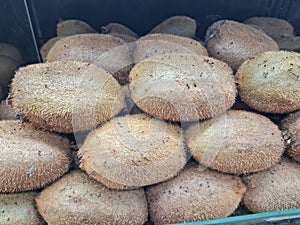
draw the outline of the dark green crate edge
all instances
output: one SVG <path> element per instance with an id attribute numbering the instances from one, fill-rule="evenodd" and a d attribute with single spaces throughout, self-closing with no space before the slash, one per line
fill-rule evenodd
<path id="1" fill-rule="evenodd" d="M 256 222 L 254 221 L 261 222 L 270 222 L 274 221 L 274 222 L 282 220 L 298 218 L 300 218 L 300 208 L 298 209 L 289 210 L 270 212 L 263 213 L 238 216 L 225 218 L 213 220 L 197 222 L 186 223 L 182 224 L 175 224 L 178 225 L 216 225 L 241 223 L 250 222 Z"/>

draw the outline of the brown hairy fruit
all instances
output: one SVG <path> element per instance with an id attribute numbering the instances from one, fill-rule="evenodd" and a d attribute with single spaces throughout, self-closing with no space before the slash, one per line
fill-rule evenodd
<path id="1" fill-rule="evenodd" d="M 278 163 L 284 151 L 284 145 L 279 128 L 267 118 L 261 115 L 254 113 L 245 111 L 231 110 L 225 114 L 215 118 L 191 125 L 186 132 L 186 138 L 188 146 L 190 147 L 194 158 L 203 165 L 221 172 L 236 174 L 245 174 L 264 170 Z"/>
<path id="2" fill-rule="evenodd" d="M 101 27 L 101 33 L 106 34 L 119 34 L 128 36 L 136 39 L 139 38 L 139 35 L 138 35 L 133 31 L 127 27 L 121 24 L 117 23 L 110 23 L 106 25 Z"/>
<path id="3" fill-rule="evenodd" d="M 69 19 L 71 20 L 66 20 L 58 23 L 57 26 L 57 36 L 67 36 L 79 34 L 88 33 L 96 33 L 96 32 L 90 25 L 83 21 L 74 19 Z"/>
<path id="4" fill-rule="evenodd" d="M 40 50 L 40 54 L 44 62 L 46 61 L 47 55 L 50 50 L 55 43 L 62 38 L 64 37 L 55 37 L 48 40 L 48 41 L 44 43 Z"/>
<path id="5" fill-rule="evenodd" d="M 108 189 L 100 183 L 92 179 L 82 171 L 74 170 L 53 184 L 43 190 L 36 199 L 38 209 L 47 223 L 50 225 L 75 225 L 90 224 L 113 225 L 125 224 L 132 225 L 139 225 L 144 224 L 147 220 L 148 213 L 146 197 L 143 189 L 127 191 L 119 191 Z"/>
<path id="6" fill-rule="evenodd" d="M 35 130 L 24 124 L 23 125 L 20 121 L 9 120 L 5 121 L 0 121 L 1 147 L 0 166 L 0 192 L 16 192 L 32 190 L 40 188 L 54 181 L 68 171 L 71 161 L 70 157 L 69 144 L 68 140 L 53 133 L 39 130 Z"/>
<path id="7" fill-rule="evenodd" d="M 300 81 L 300 55 L 299 53 L 283 51 L 269 51 L 271 52 L 266 52 L 248 60 L 240 66 L 237 72 L 238 81 L 239 95 L 244 102 L 251 107 L 261 112 L 274 113 L 288 113 L 300 109 L 300 93 L 299 89 Z"/>
<path id="8" fill-rule="evenodd" d="M 22 56 L 19 50 L 14 46 L 10 44 L 6 43 L 1 43 L 0 41 L 0 55 L 8 56 L 9 57 L 15 60 L 19 65 L 21 64 L 23 60 L 22 61 Z M 2 61 L 1 59 L 1 63 L 2 65 Z"/>

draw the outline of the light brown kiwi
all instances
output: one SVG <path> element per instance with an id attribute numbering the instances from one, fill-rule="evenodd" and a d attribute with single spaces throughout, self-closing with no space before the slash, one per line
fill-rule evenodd
<path id="1" fill-rule="evenodd" d="M 92 179 L 86 174 L 83 171 L 75 170 L 66 175 L 56 182 L 43 190 L 36 199 L 38 209 L 48 225 L 79 225 L 86 224 L 117 225 L 122 224 L 135 225 L 139 225 L 143 224 L 147 221 L 148 213 L 146 197 L 143 189 L 124 191 L 119 191 L 108 189 L 100 183 Z"/>
<path id="2" fill-rule="evenodd" d="M 137 41 L 138 39 L 127 35 L 116 33 L 110 33 L 109 35 L 116 37 L 123 40 L 124 42 L 129 43 Z M 133 44 L 131 47 L 129 44 L 129 47 L 130 51 L 133 47 Z"/>
<path id="3" fill-rule="evenodd" d="M 22 61 L 22 56 L 19 50 L 14 46 L 10 44 L 6 43 L 0 42 L 0 55 L 8 56 L 9 57 L 15 60 L 19 65 L 21 64 L 23 60 Z M 2 60 L 1 61 L 2 63 Z"/>
<path id="4" fill-rule="evenodd" d="M 148 201 L 150 217 L 155 225 L 159 225 L 180 223 L 193 222 L 203 220 L 215 219 L 229 216 L 238 206 L 246 189 L 240 178 L 229 175 L 216 172 L 208 169 L 203 170 L 195 163 L 190 163 L 178 176 L 168 181 L 155 185 L 151 186 L 146 189 L 146 193 Z"/>
<path id="5" fill-rule="evenodd" d="M 280 49 L 283 50 L 291 51 L 300 52 L 300 37 L 298 36 L 285 36 L 279 35 L 281 36 L 276 36 L 274 35 L 273 39 L 276 41 Z"/>
<path id="6" fill-rule="evenodd" d="M 196 31 L 197 25 L 195 20 L 187 16 L 173 16 L 168 18 L 159 24 L 150 31 L 150 33 L 163 33 L 170 34 L 187 37 L 194 38 L 196 34 Z"/>
<path id="7" fill-rule="evenodd" d="M 16 115 L 13 110 L 11 105 L 10 104 L 9 105 L 7 100 L 2 100 L 0 106 L 0 120 L 14 120 L 16 119 Z"/>
<path id="8" fill-rule="evenodd" d="M 243 178 L 248 187 L 246 192 L 243 198 L 243 203 L 251 212 L 256 213 L 284 210 L 299 208 L 300 206 L 300 164 L 287 158 L 283 158 L 281 162 L 270 169 L 261 172 L 246 176 Z"/>
<path id="9" fill-rule="evenodd" d="M 41 225 L 45 224 L 38 212 L 35 206 L 34 198 L 38 194 L 35 192 L 25 192 L 21 193 L 5 194 L 0 194 L 0 224 L 7 225 Z"/>
<path id="10" fill-rule="evenodd" d="M 71 161 L 70 157 L 69 144 L 68 140 L 53 133 L 33 129 L 19 121 L 8 120 L 6 121 L 0 121 L 1 147 L 0 166 L 0 173 L 1 177 L 0 182 L 0 192 L 17 192 L 38 189 L 54 181 L 68 171 Z"/>
<path id="11" fill-rule="evenodd" d="M 56 33 L 57 31 L 57 36 L 67 36 L 79 34 L 88 33 L 96 33 L 96 32 L 90 25 L 83 21 L 74 19 L 70 19 L 58 23 Z"/>
<path id="12" fill-rule="evenodd" d="M 40 50 L 40 54 L 43 60 L 43 61 L 47 61 L 46 60 L 47 55 L 51 48 L 56 42 L 62 38 L 63 37 L 54 37 L 48 40 L 48 41 L 44 43 Z"/>
<path id="13" fill-rule="evenodd" d="M 134 115 L 128 115 L 124 117 L 117 117 L 89 134 L 78 154 L 81 159 L 80 167 L 85 170 L 92 177 L 110 188 L 119 189 L 132 189 L 157 183 L 174 177 L 185 165 L 187 161 L 187 153 L 184 148 L 183 139 L 180 127 L 148 116 L 144 114 L 136 114 Z"/>
<path id="14" fill-rule="evenodd" d="M 281 35 L 288 36 L 292 36 L 294 32 L 294 29 L 292 25 L 287 21 L 286 20 L 272 17 L 252 17 L 244 21 L 245 24 L 254 25 L 255 25 L 259 27 L 269 36 L 273 38 L 275 36 Z"/>
<path id="15" fill-rule="evenodd" d="M 201 56 L 194 54 L 168 54 L 164 55 L 159 55 L 150 57 L 136 64 L 130 73 L 130 85 L 131 97 L 139 108 L 148 114 L 165 120 L 186 122 L 187 121 L 193 121 L 210 118 L 223 113 L 233 105 L 236 94 L 236 88 L 231 68 L 225 63 L 215 59 L 205 56 Z"/>
<path id="16" fill-rule="evenodd" d="M 110 23 L 106 25 L 101 27 L 101 33 L 106 34 L 119 34 L 128 36 L 136 39 L 140 36 L 133 31 L 127 27 L 119 23 Z"/>
<path id="17" fill-rule="evenodd" d="M 293 113 L 284 118 L 281 122 L 281 128 L 286 145 L 287 149 L 287 154 L 295 160 L 300 163 L 300 111 Z"/>
<path id="18" fill-rule="evenodd" d="M 158 55 L 176 53 L 176 54 L 180 53 L 193 54 L 208 56 L 207 50 L 203 47 L 201 43 L 197 41 L 190 38 L 175 35 L 167 34 L 149 34 L 140 38 L 139 38 L 134 49 L 134 53 L 133 54 L 134 58 L 134 62 L 136 63 L 146 58 L 150 57 L 154 55 Z"/>
<path id="19" fill-rule="evenodd" d="M 102 34 L 81 34 L 64 38 L 56 42 L 52 47 L 48 53 L 47 58 L 47 62 L 60 61 L 58 60 L 71 61 L 80 61 L 92 63 L 103 68 L 113 75 L 121 84 L 126 84 L 128 81 L 128 73 L 132 66 L 132 61 L 131 56 L 128 45 L 124 41 L 119 38 L 110 35 Z"/>
<path id="20" fill-rule="evenodd" d="M 107 121 L 120 112 L 125 106 L 125 97 L 119 84 L 108 72 L 101 68 L 89 63 L 72 61 L 59 61 L 55 62 L 29 65 L 18 70 L 12 83 L 11 100 L 14 111 L 33 126 L 57 132 L 68 133 L 90 130 Z"/>
<path id="21" fill-rule="evenodd" d="M 191 150 L 194 158 L 203 165 L 221 172 L 236 174 L 246 174 L 267 169 L 279 162 L 284 151 L 284 145 L 280 131 L 278 127 L 266 117 L 252 112 L 234 110 L 230 110 L 225 114 L 215 118 L 191 125 L 186 132 L 186 137 L 187 143 Z"/>
<path id="22" fill-rule="evenodd" d="M 299 89 L 300 81 L 300 55 L 299 53 L 283 51 L 271 51 L 260 54 L 255 57 L 248 60 L 240 66 L 237 72 L 239 95 L 244 102 L 251 107 L 261 112 L 274 113 L 288 113 L 300 109 L 300 93 Z"/>
<path id="23" fill-rule="evenodd" d="M 264 33 L 255 28 L 242 23 L 237 22 L 229 20 L 221 20 L 211 25 L 207 30 L 205 38 L 206 47 L 210 56 L 218 59 L 228 63 L 235 72 L 241 64 L 248 59 L 266 51 L 272 51 L 279 50 L 277 43 L 270 37 Z"/>

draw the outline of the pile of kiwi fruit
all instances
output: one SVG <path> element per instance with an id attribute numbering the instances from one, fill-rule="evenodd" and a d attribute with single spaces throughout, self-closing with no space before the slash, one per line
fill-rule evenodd
<path id="1" fill-rule="evenodd" d="M 0 104 L 0 141 L 1 147 L 0 166 L 0 224 L 38 225 L 97 224 L 105 225 L 130 224 L 135 225 L 152 224 L 157 225 L 182 223 L 222 218 L 238 214 L 243 208 L 246 213 L 257 213 L 300 208 L 300 54 L 293 48 L 284 47 L 282 39 L 289 40 L 294 43 L 296 39 L 292 25 L 281 19 L 258 17 L 250 18 L 243 23 L 230 20 L 220 20 L 209 26 L 202 42 L 196 36 L 197 22 L 192 18 L 185 16 L 173 16 L 160 23 L 142 37 L 124 25 L 114 22 L 101 26 L 99 33 L 87 23 L 77 20 L 61 21 L 57 26 L 57 36 L 52 38 L 41 47 L 40 52 L 44 62 L 24 66 L 19 69 L 21 57 L 12 46 L 0 44 L 0 56 L 17 63 L 11 84 L 11 71 L 5 72 L 8 78 L 2 89 L 10 87 L 8 98 Z"/>

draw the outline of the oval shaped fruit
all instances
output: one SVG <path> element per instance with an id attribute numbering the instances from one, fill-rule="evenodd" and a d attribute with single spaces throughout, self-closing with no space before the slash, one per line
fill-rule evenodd
<path id="1" fill-rule="evenodd" d="M 2 55 L 0 55 L 0 85 L 4 91 L 5 92 L 9 91 L 8 90 L 8 86 L 11 82 L 12 77 L 13 78 L 15 71 L 19 67 L 19 63 L 12 58 L 8 56 Z"/>
<path id="2" fill-rule="evenodd" d="M 268 35 L 273 38 L 274 37 L 283 35 L 284 36 L 292 36 L 294 32 L 294 29 L 292 25 L 287 21 L 286 20 L 272 17 L 252 17 L 243 22 L 246 24 L 253 25 L 255 25 L 259 27 Z"/>
<path id="3" fill-rule="evenodd" d="M 157 225 L 193 222 L 203 220 L 207 220 L 225 217 L 229 216 L 238 206 L 246 189 L 240 178 L 220 173 L 207 169 L 203 172 L 196 163 L 191 163 L 176 177 L 167 181 L 147 188 L 146 193 L 148 201 L 151 220 Z"/>
<path id="4" fill-rule="evenodd" d="M 277 37 L 273 37 L 273 38 L 277 43 L 280 49 L 283 50 L 291 51 L 300 52 L 300 37 L 298 36 L 275 36 Z"/>
<path id="5" fill-rule="evenodd" d="M 119 34 L 128 36 L 136 39 L 139 38 L 139 35 L 138 35 L 133 31 L 127 27 L 121 24 L 117 23 L 110 23 L 106 25 L 101 27 L 101 33 L 106 34 Z"/>
<path id="6" fill-rule="evenodd" d="M 8 120 L 10 121 L 0 121 L 0 132 L 1 136 L 0 141 L 1 145 L 0 168 L 0 192 L 16 192 L 32 190 L 40 188 L 54 181 L 68 171 L 71 161 L 68 141 L 64 138 L 52 133 L 39 130 L 35 130 L 24 124 L 19 121 Z"/>
<path id="7" fill-rule="evenodd" d="M 247 176 L 243 178 L 248 187 L 248 188 L 243 198 L 243 203 L 251 212 L 256 213 L 284 210 L 299 208 L 300 206 L 300 196 L 299 192 L 300 188 L 300 165 L 297 163 L 286 158 L 283 158 L 281 162 L 270 169 L 254 174 Z"/>
<path id="8" fill-rule="evenodd" d="M 281 121 L 281 129 L 283 133 L 283 137 L 284 137 L 287 148 L 287 154 L 292 158 L 298 162 L 300 163 L 300 111 L 299 111 L 289 115 Z"/>
<path id="9" fill-rule="evenodd" d="M 34 126 L 57 132 L 68 133 L 90 130 L 107 121 L 120 112 L 125 106 L 125 97 L 120 85 L 110 74 L 101 68 L 89 63 L 70 61 L 60 61 L 55 62 L 29 65 L 20 69 L 16 74 L 12 84 L 12 91 L 11 96 L 13 109 L 19 115 Z"/>
<path id="10" fill-rule="evenodd" d="M 50 62 L 63 60 L 66 61 L 80 61 L 92 63 L 103 68 L 113 75 L 121 84 L 126 84 L 128 81 L 128 77 L 129 71 L 132 66 L 132 61 L 128 45 L 122 40 L 116 37 L 110 35 L 100 34 L 81 34 L 64 38 L 56 42 L 52 47 L 48 53 L 47 57 L 47 61 Z"/>
<path id="11" fill-rule="evenodd" d="M 233 70 L 237 70 L 240 65 L 245 61 L 250 58 L 255 56 L 263 52 L 279 50 L 277 43 L 271 38 L 263 32 L 259 31 L 259 30 L 248 25 L 233 21 L 229 20 L 220 20 L 209 27 L 206 33 L 205 41 L 206 45 L 209 55 L 213 57 L 223 61 L 227 63 L 231 66 Z"/>
<path id="12" fill-rule="evenodd" d="M 150 31 L 150 33 L 163 33 L 177 35 L 187 37 L 194 38 L 196 34 L 196 30 L 197 26 L 195 20 L 189 17 L 185 16 L 173 16 L 168 18 L 159 24 Z"/>
<path id="13" fill-rule="evenodd" d="M 191 149 L 194 158 L 203 165 L 221 172 L 236 174 L 245 174 L 264 170 L 279 162 L 284 151 L 284 145 L 279 128 L 266 117 L 250 112 L 244 111 L 232 110 L 218 117 L 195 124 L 189 127 L 186 133 L 187 144 Z"/>
<path id="14" fill-rule="evenodd" d="M 48 225 L 75 225 L 90 224 L 113 225 L 124 224 L 139 225 L 143 224 L 147 221 L 148 213 L 146 197 L 143 189 L 127 191 L 119 191 L 108 189 L 100 183 L 88 177 L 83 171 L 75 170 L 66 175 L 50 186 L 44 189 L 36 199 L 38 209 Z"/>
<path id="15" fill-rule="evenodd" d="M 44 223 L 37 210 L 35 207 L 34 197 L 38 194 L 34 192 L 24 192 L 22 193 L 4 194 L 0 194 L 0 224 L 11 225 L 40 225 L 44 224 Z"/>
<path id="16" fill-rule="evenodd" d="M 47 55 L 50 50 L 55 43 L 63 37 L 55 37 L 48 40 L 48 41 L 44 43 L 40 50 L 40 54 L 44 62 L 45 60 L 46 62 Z"/>
<path id="17" fill-rule="evenodd" d="M 58 23 L 57 26 L 57 36 L 67 36 L 79 34 L 88 33 L 96 33 L 96 32 L 90 25 L 83 21 L 74 19 L 69 19 L 71 20 L 66 20 Z"/>
<path id="18" fill-rule="evenodd" d="M 1 55 L 7 56 L 13 59 L 20 65 L 22 62 L 22 57 L 20 51 L 14 46 L 10 44 L 6 43 L 4 43 L 0 42 L 0 55 Z M 0 60 L 1 62 L 3 61 L 1 60 Z"/>
<path id="19" fill-rule="evenodd" d="M 169 54 L 165 55 L 159 55 L 150 57 L 138 63 L 130 72 L 130 85 L 131 97 L 139 108 L 152 116 L 172 121 L 192 121 L 209 118 L 219 114 L 223 113 L 233 105 L 236 94 L 236 88 L 231 68 L 226 64 L 218 60 L 209 57 L 192 54 Z"/>
<path id="20" fill-rule="evenodd" d="M 172 178 L 183 168 L 187 161 L 187 154 L 184 147 L 181 131 L 179 127 L 160 120 L 155 119 L 143 114 L 136 114 L 123 117 L 116 117 L 96 130 L 90 133 L 86 139 L 78 154 L 81 159 L 81 163 L 80 167 L 85 170 L 91 176 L 108 187 L 118 189 L 131 189 L 153 184 Z"/>
<path id="21" fill-rule="evenodd" d="M 237 72 L 239 93 L 242 100 L 251 107 L 259 111 L 271 113 L 288 113 L 300 109 L 300 93 L 299 89 L 300 85 L 300 55 L 299 53 L 283 51 L 272 51 L 263 53 L 255 57 L 250 59 L 241 65 Z"/>
<path id="22" fill-rule="evenodd" d="M 207 50 L 202 46 L 200 42 L 197 41 L 190 38 L 175 35 L 167 34 L 150 34 L 140 38 L 137 42 L 135 42 L 136 46 L 135 46 L 133 55 L 135 63 L 139 62 L 146 58 L 150 57 L 154 55 L 158 55 L 176 53 L 176 54 L 180 53 L 193 54 L 208 56 Z"/>

